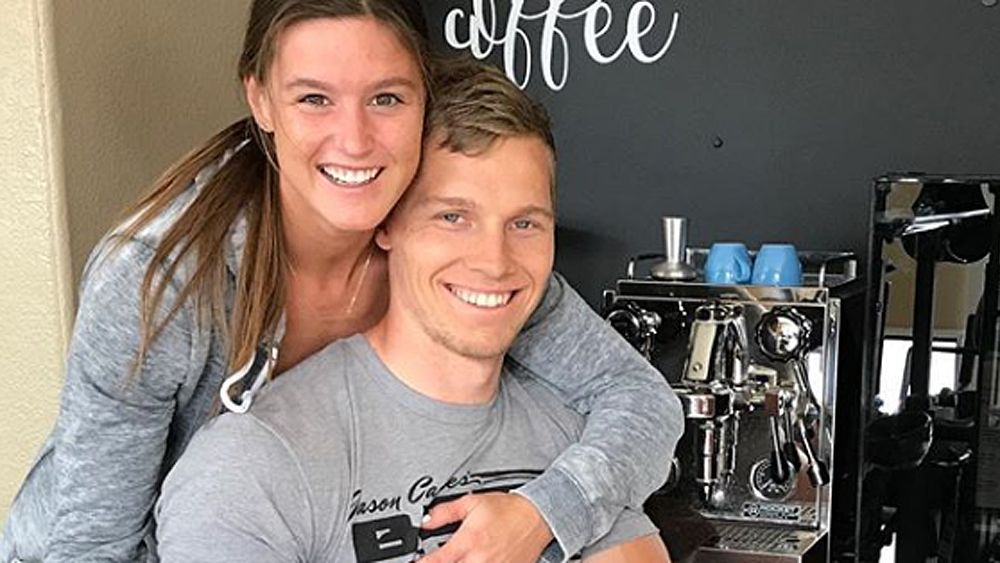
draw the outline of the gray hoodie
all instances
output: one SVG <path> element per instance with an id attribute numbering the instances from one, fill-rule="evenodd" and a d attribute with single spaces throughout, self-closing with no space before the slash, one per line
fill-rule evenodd
<path id="1" fill-rule="evenodd" d="M 216 412 L 218 388 L 226 375 L 225 342 L 206 322 L 199 322 L 193 303 L 185 303 L 152 345 L 137 376 L 130 375 L 139 340 L 139 290 L 146 267 L 167 228 L 186 207 L 215 168 L 203 171 L 194 182 L 163 214 L 113 253 L 110 246 L 119 228 L 96 247 L 85 269 L 58 419 L 13 503 L 0 542 L 0 561 L 156 561 L 152 512 L 162 480 L 198 428 Z M 580 442 L 566 449 L 541 476 L 518 491 L 534 503 L 552 529 L 561 552 L 573 554 L 607 532 L 625 505 L 636 507 L 665 479 L 670 457 L 684 427 L 680 404 L 661 375 L 595 314 L 561 276 L 553 275 L 541 305 L 519 336 L 507 357 L 540 381 L 587 420 Z M 247 226 L 241 218 L 230 228 L 226 258 L 231 280 L 226 302 L 231 304 Z M 164 310 L 175 300 L 191 265 L 181 263 L 163 298 Z"/>

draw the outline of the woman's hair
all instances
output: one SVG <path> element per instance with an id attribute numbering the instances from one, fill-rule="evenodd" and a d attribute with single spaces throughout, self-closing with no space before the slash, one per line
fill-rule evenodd
<path id="1" fill-rule="evenodd" d="M 152 343 L 184 303 L 192 299 L 200 322 L 209 322 L 229 341 L 228 360 L 230 368 L 248 362 L 260 342 L 274 334 L 285 304 L 285 259 L 277 165 L 271 136 L 260 130 L 250 116 L 228 126 L 169 168 L 142 199 L 125 213 L 132 218 L 121 232 L 118 245 L 133 238 L 163 213 L 180 194 L 189 188 L 201 170 L 222 163 L 162 237 L 147 268 L 141 287 L 141 338 L 134 371 L 138 373 Z M 294 24 L 311 19 L 369 16 L 392 28 L 419 64 L 429 94 L 430 81 L 427 28 L 418 0 L 253 0 L 237 71 L 241 81 L 251 77 L 265 85 L 281 32 Z M 246 241 L 236 282 L 235 303 L 227 314 L 224 299 L 228 279 L 226 256 L 228 233 L 243 212 L 246 217 Z M 185 260 L 192 260 L 192 273 L 180 280 L 179 296 L 173 303 L 163 303 L 164 293 Z M 158 315 L 161 306 L 169 306 L 167 315 Z"/>

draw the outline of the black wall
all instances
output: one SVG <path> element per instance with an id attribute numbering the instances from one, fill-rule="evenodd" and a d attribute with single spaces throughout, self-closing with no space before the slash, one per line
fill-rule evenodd
<path id="1" fill-rule="evenodd" d="M 651 0 L 657 11 L 657 24 L 643 42 L 648 53 L 664 44 L 674 10 L 680 14 L 672 44 L 664 56 L 651 64 L 638 63 L 628 51 L 611 64 L 596 64 L 583 46 L 584 19 L 562 20 L 558 26 L 569 42 L 568 80 L 559 92 L 547 87 L 540 72 L 541 21 L 521 21 L 519 26 L 532 46 L 532 73 L 526 90 L 545 103 L 554 119 L 559 153 L 559 214 L 558 267 L 591 303 L 597 303 L 601 290 L 622 273 L 627 256 L 661 249 L 660 215 L 680 215 L 690 217 L 689 243 L 701 246 L 716 240 L 742 240 L 752 246 L 771 241 L 790 241 L 801 248 L 866 250 L 870 179 L 889 170 L 952 172 L 1000 172 L 1000 6 L 987 6 L 996 0 L 769 0 Z M 454 7 L 469 11 L 474 0 L 426 0 L 425 6 L 437 46 L 447 47 L 443 34 L 445 15 Z M 600 43 L 607 53 L 620 43 L 629 9 L 639 0 L 606 0 L 615 17 Z M 560 13 L 578 12 L 601 0 L 564 0 Z M 499 31 L 504 28 L 511 0 L 496 0 Z M 525 0 L 525 13 L 540 13 L 550 6 L 550 0 Z M 502 65 L 500 45 L 489 58 Z M 524 59 L 523 42 L 517 57 Z"/>

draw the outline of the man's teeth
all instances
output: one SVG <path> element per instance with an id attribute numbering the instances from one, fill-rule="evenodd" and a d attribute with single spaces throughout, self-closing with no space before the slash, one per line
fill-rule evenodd
<path id="1" fill-rule="evenodd" d="M 378 167 L 367 169 L 347 169 L 330 166 L 324 166 L 321 169 L 324 174 L 338 184 L 349 185 L 360 185 L 370 183 L 379 173 L 382 169 Z"/>
<path id="2" fill-rule="evenodd" d="M 496 293 L 490 293 L 476 292 L 451 286 L 451 292 L 464 302 L 480 307 L 489 308 L 496 308 L 507 304 L 512 295 L 512 292 Z"/>

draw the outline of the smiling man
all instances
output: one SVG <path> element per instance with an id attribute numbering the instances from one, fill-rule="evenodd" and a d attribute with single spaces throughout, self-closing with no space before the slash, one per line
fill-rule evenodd
<path id="1" fill-rule="evenodd" d="M 453 67 L 428 119 L 428 132 L 419 176 L 374 240 L 388 256 L 391 294 L 386 316 L 367 333 L 336 342 L 283 375 L 259 398 L 249 416 L 220 416 L 197 436 L 165 482 L 157 513 L 160 558 L 164 561 L 410 561 L 427 554 L 440 558 L 455 525 L 421 530 L 421 523 L 431 507 L 473 493 L 510 492 L 539 474 L 580 435 L 584 420 L 533 379 L 520 375 L 516 365 L 504 363 L 506 351 L 541 300 L 551 273 L 554 254 L 554 146 L 546 113 L 492 67 L 466 61 Z M 592 563 L 666 561 L 668 555 L 651 522 L 639 512 L 627 508 L 607 535 L 580 555 Z"/>

